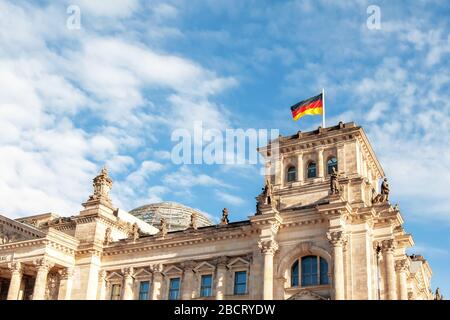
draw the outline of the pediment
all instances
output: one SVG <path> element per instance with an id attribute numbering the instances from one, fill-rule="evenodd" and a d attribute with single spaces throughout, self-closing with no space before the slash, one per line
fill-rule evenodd
<path id="1" fill-rule="evenodd" d="M 287 299 L 290 300 L 329 300 L 329 299 L 311 291 L 306 289 L 302 289 Z"/>
<path id="2" fill-rule="evenodd" d="M 196 272 L 209 271 L 214 271 L 215 267 L 215 266 L 207 262 L 202 262 L 194 268 L 195 273 Z"/>
<path id="3" fill-rule="evenodd" d="M 123 280 L 123 276 L 120 274 L 116 272 L 113 272 L 109 274 L 106 278 L 107 281 L 121 281 Z"/>
<path id="4" fill-rule="evenodd" d="M 244 259 L 240 257 L 234 259 L 227 265 L 229 269 L 230 268 L 234 268 L 247 267 L 251 264 L 249 262 Z"/>
<path id="5" fill-rule="evenodd" d="M 175 274 L 179 274 L 183 273 L 183 269 L 180 268 L 174 265 L 170 266 L 169 266 L 165 269 L 164 269 L 163 273 L 167 275 Z"/>
<path id="6" fill-rule="evenodd" d="M 24 223 L 19 222 L 0 215 L 0 245 L 5 244 L 36 239 L 40 238 L 45 237 L 45 233 Z"/>
<path id="7" fill-rule="evenodd" d="M 146 269 L 144 268 L 137 270 L 135 274 L 133 275 L 136 277 L 148 277 L 152 276 L 152 273 Z"/>

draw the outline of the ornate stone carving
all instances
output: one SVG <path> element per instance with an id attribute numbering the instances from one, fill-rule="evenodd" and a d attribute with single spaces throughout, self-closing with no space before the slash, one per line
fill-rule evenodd
<path id="1" fill-rule="evenodd" d="M 159 264 L 155 264 L 150 266 L 150 270 L 154 273 L 162 273 L 162 272 L 164 268 L 163 264 L 157 263 Z"/>
<path id="2" fill-rule="evenodd" d="M 104 240 L 104 245 L 108 245 L 112 242 L 112 238 L 111 234 L 112 232 L 111 228 L 108 227 L 106 230 Z"/>
<path id="3" fill-rule="evenodd" d="M 39 272 L 40 270 L 45 271 L 47 271 L 51 269 L 54 265 L 55 264 L 51 263 L 48 259 L 44 258 L 41 258 L 34 261 L 34 264 Z"/>
<path id="4" fill-rule="evenodd" d="M 372 200 L 372 203 L 380 203 L 387 202 L 389 201 L 389 197 L 390 189 L 387 178 L 384 178 L 382 183 L 381 186 L 381 193 L 376 195 Z"/>
<path id="5" fill-rule="evenodd" d="M 222 211 L 222 216 L 221 220 L 220 225 L 227 225 L 229 222 L 228 216 L 229 212 L 228 214 L 228 209 L 226 208 L 225 207 Z"/>
<path id="6" fill-rule="evenodd" d="M 397 260 L 395 263 L 395 270 L 399 272 L 405 272 L 409 270 L 409 261 L 407 259 L 403 259 L 401 260 Z"/>
<path id="7" fill-rule="evenodd" d="M 226 267 L 228 263 L 228 257 L 226 256 L 222 256 L 216 259 L 216 266 L 219 267 Z"/>
<path id="8" fill-rule="evenodd" d="M 191 214 L 191 219 L 190 223 L 189 228 L 196 230 L 198 228 L 197 221 L 197 215 L 195 212 Z"/>
<path id="9" fill-rule="evenodd" d="M 263 254 L 275 254 L 279 247 L 277 242 L 274 240 L 259 240 L 258 242 L 258 246 Z"/>
<path id="10" fill-rule="evenodd" d="M 21 273 L 23 271 L 23 267 L 21 263 L 19 262 L 13 262 L 9 264 L 8 265 L 9 270 L 13 273 Z"/>
<path id="11" fill-rule="evenodd" d="M 347 240 L 347 235 L 342 231 L 330 231 L 328 232 L 327 233 L 327 238 L 333 246 L 343 246 L 346 244 Z"/>
<path id="12" fill-rule="evenodd" d="M 383 240 L 381 243 L 382 251 L 385 252 L 393 252 L 395 248 L 395 243 L 394 239 L 386 239 L 388 240 Z"/>
<path id="13" fill-rule="evenodd" d="M 59 273 L 49 273 L 47 279 L 47 284 L 45 292 L 45 299 L 48 300 L 57 300 L 58 298 L 58 294 L 60 283 L 60 277 Z"/>
<path id="14" fill-rule="evenodd" d="M 107 272 L 106 270 L 102 270 L 100 271 L 99 272 L 99 282 L 105 281 L 107 276 Z"/>
<path id="15" fill-rule="evenodd" d="M 126 278 L 133 277 L 134 275 L 134 268 L 132 267 L 126 267 L 121 270 L 123 274 Z"/>
<path id="16" fill-rule="evenodd" d="M 440 289 L 441 288 L 437 287 L 435 292 L 434 299 L 435 300 L 443 300 L 444 298 L 440 291 Z"/>
<path id="17" fill-rule="evenodd" d="M 272 185 L 270 182 L 270 179 L 267 179 L 266 182 L 264 189 L 263 187 L 264 204 L 269 205 L 272 203 L 273 186 Z"/>
<path id="18" fill-rule="evenodd" d="M 339 194 L 340 192 L 340 185 L 338 180 L 339 176 L 337 171 L 336 170 L 334 166 L 332 169 L 332 171 L 333 171 L 330 177 L 330 190 L 332 195 L 335 194 Z"/>
<path id="19" fill-rule="evenodd" d="M 165 237 L 168 231 L 167 223 L 166 222 L 165 218 L 161 218 L 160 223 L 160 229 L 159 229 L 163 238 Z"/>
<path id="20" fill-rule="evenodd" d="M 137 224 L 138 223 L 134 223 L 131 227 L 131 232 L 129 234 L 129 239 L 132 239 L 134 243 L 135 242 L 139 239 L 140 235 L 140 230 Z"/>
<path id="21" fill-rule="evenodd" d="M 97 200 L 104 200 L 108 202 L 108 203 L 112 203 L 110 198 L 109 193 L 112 187 L 112 180 L 109 176 L 106 167 L 103 167 L 100 172 L 98 176 L 96 176 L 93 180 L 93 188 L 94 190 L 93 195 L 90 196 L 88 201 Z"/>
<path id="22" fill-rule="evenodd" d="M 66 280 L 73 277 L 74 273 L 74 269 L 70 267 L 62 269 L 61 268 L 58 272 L 60 276 L 61 279 Z"/>

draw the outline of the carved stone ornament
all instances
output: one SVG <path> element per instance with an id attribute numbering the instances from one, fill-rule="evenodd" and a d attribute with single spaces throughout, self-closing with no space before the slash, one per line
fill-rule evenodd
<path id="1" fill-rule="evenodd" d="M 168 231 L 168 229 L 166 221 L 164 218 L 161 218 L 160 223 L 160 229 L 159 229 L 163 238 L 165 237 Z"/>
<path id="2" fill-rule="evenodd" d="M 38 271 L 41 270 L 47 270 L 47 271 L 51 269 L 54 265 L 54 264 L 49 261 L 49 260 L 45 258 L 41 258 L 34 261 L 34 265 L 35 265 Z"/>
<path id="3" fill-rule="evenodd" d="M 227 225 L 229 222 L 228 216 L 229 212 L 228 214 L 228 209 L 226 208 L 225 207 L 222 211 L 222 216 L 221 220 L 220 225 Z"/>
<path id="4" fill-rule="evenodd" d="M 21 273 L 23 269 L 22 264 L 19 262 L 13 262 L 9 264 L 8 265 L 9 270 L 13 273 Z"/>
<path id="5" fill-rule="evenodd" d="M 383 240 L 381 243 L 382 251 L 385 252 L 393 252 L 395 248 L 395 243 L 394 239 L 386 239 L 388 240 Z"/>
<path id="6" fill-rule="evenodd" d="M 340 185 L 338 180 L 339 176 L 337 171 L 336 170 L 334 166 L 332 169 L 332 171 L 333 171 L 330 177 L 330 191 L 332 195 L 341 193 L 340 192 Z"/>
<path id="7" fill-rule="evenodd" d="M 333 246 L 343 246 L 346 244 L 347 240 L 347 235 L 342 231 L 330 231 L 328 232 L 327 233 L 327 238 Z"/>
<path id="8" fill-rule="evenodd" d="M 112 242 L 112 238 L 111 234 L 112 232 L 111 228 L 108 227 L 106 230 L 104 240 L 104 245 L 108 245 Z"/>
<path id="9" fill-rule="evenodd" d="M 409 267 L 409 261 L 407 259 L 403 259 L 401 260 L 397 260 L 395 263 L 395 270 L 399 272 L 404 272 L 408 271 Z"/>
<path id="10" fill-rule="evenodd" d="M 277 242 L 273 240 L 259 240 L 258 242 L 258 246 L 263 254 L 275 254 L 279 247 Z"/>
<path id="11" fill-rule="evenodd" d="M 112 180 L 109 176 L 106 167 L 103 167 L 100 172 L 98 176 L 96 176 L 93 180 L 93 191 L 94 189 L 93 195 L 89 196 L 89 201 L 102 199 L 110 203 L 111 201 L 109 194 L 110 191 L 112 187 Z"/>
<path id="12" fill-rule="evenodd" d="M 197 221 L 197 215 L 195 212 L 191 214 L 191 219 L 190 223 L 189 228 L 196 230 L 198 228 Z"/>
<path id="13" fill-rule="evenodd" d="M 122 272 L 125 277 L 133 277 L 134 275 L 134 268 L 132 267 L 127 267 L 122 269 Z"/>

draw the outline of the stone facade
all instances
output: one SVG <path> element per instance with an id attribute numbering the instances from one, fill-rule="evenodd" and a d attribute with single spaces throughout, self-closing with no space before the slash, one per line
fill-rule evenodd
<path id="1" fill-rule="evenodd" d="M 226 209 L 220 225 L 197 227 L 194 217 L 190 227 L 177 231 L 163 231 L 115 207 L 108 194 L 113 184 L 104 168 L 94 180 L 94 191 L 78 215 L 65 218 L 50 213 L 13 220 L 0 215 L 0 299 L 170 299 L 338 299 L 434 299 L 430 286 L 431 270 L 426 260 L 419 255 L 407 256 L 406 249 L 414 245 L 412 236 L 405 232 L 399 207 L 389 204 L 386 190 L 380 194 L 379 180 L 384 178 L 384 173 L 362 128 L 352 123 L 340 123 L 336 126 L 279 138 L 258 151 L 267 159 L 265 180 L 269 185 L 257 199 L 257 212 L 244 221 L 229 222 Z"/>

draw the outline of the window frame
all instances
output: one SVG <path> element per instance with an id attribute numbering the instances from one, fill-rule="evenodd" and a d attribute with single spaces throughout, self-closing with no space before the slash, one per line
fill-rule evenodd
<path id="1" fill-rule="evenodd" d="M 139 281 L 138 299 L 139 300 L 150 300 L 150 285 L 151 285 L 149 280 L 143 280 Z M 142 291 L 142 286 L 145 282 L 147 285 L 147 291 L 145 292 Z M 141 299 L 141 297 L 144 293 L 146 294 L 146 298 L 145 299 Z"/>
<path id="2" fill-rule="evenodd" d="M 175 277 L 173 277 L 169 278 L 168 291 L 168 300 L 180 300 L 181 286 L 181 277 L 177 276 Z M 178 280 L 178 288 L 176 289 L 172 289 L 172 281 L 175 281 L 173 280 Z M 176 290 L 177 290 L 177 295 L 176 299 L 171 299 L 171 293 Z"/>
<path id="3" fill-rule="evenodd" d="M 247 295 L 248 293 L 248 271 L 246 270 L 235 270 L 233 273 L 233 295 L 239 295 L 237 296 Z M 244 290 L 241 294 L 237 291 L 238 285 L 242 285 L 242 283 L 237 283 L 237 276 L 238 272 L 239 274 L 244 273 L 245 275 L 245 281 L 244 286 L 245 284 Z"/>
<path id="4" fill-rule="evenodd" d="M 317 178 L 317 162 L 315 161 L 309 161 L 307 164 L 306 171 L 306 175 L 307 179 L 312 179 Z M 310 176 L 310 166 L 313 165 L 314 165 L 314 176 Z"/>
<path id="5" fill-rule="evenodd" d="M 213 294 L 213 275 L 209 273 L 205 273 L 200 275 L 200 297 L 202 298 L 211 297 Z M 203 283 L 203 279 L 207 277 L 211 278 L 210 279 L 210 285 L 208 286 L 204 286 Z M 209 289 L 209 294 L 205 295 L 203 294 L 205 289 Z"/>
<path id="6" fill-rule="evenodd" d="M 287 183 L 291 183 L 297 181 L 297 168 L 293 165 L 289 165 L 288 167 L 287 165 L 286 176 L 286 181 Z M 294 179 L 290 180 L 290 174 L 292 174 L 293 173 L 293 178 Z M 289 172 L 291 171 L 289 170 L 293 169 L 293 172 Z"/>
<path id="7" fill-rule="evenodd" d="M 336 156 L 333 155 L 327 158 L 329 159 L 326 161 L 327 175 L 329 176 L 333 173 L 331 172 L 333 171 L 329 172 L 329 162 L 334 159 L 335 159 L 335 165 L 332 166 L 335 166 L 337 172 L 338 170 L 338 161 Z"/>
<path id="8" fill-rule="evenodd" d="M 323 257 L 319 255 L 312 254 L 308 255 L 301 256 L 295 259 L 291 265 L 290 269 L 290 287 L 295 287 L 302 288 L 320 286 L 325 286 L 330 285 L 330 278 L 329 271 L 330 264 L 328 260 Z M 317 265 L 317 282 L 312 284 L 304 285 L 303 273 L 302 266 L 302 260 L 309 257 L 315 257 Z M 297 271 L 297 285 L 294 285 L 293 274 L 294 270 L 294 266 L 297 262 L 297 266 L 298 264 Z M 327 271 L 325 275 L 322 271 L 321 261 L 327 264 Z M 326 275 L 326 278 L 321 277 Z"/>
<path id="9" fill-rule="evenodd" d="M 121 300 L 122 298 L 122 284 L 117 282 L 115 283 L 111 283 L 110 300 Z M 115 288 L 120 288 L 118 289 L 118 293 L 117 295 L 113 294 L 115 293 Z M 117 298 L 114 298 L 115 297 Z"/>

